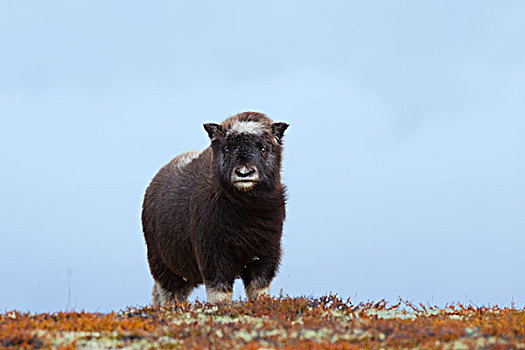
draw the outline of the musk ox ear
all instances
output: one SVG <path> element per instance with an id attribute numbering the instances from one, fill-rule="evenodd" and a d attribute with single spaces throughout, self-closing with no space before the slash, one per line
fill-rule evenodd
<path id="1" fill-rule="evenodd" d="M 204 128 L 208 134 L 212 142 L 221 136 L 222 136 L 223 132 L 222 126 L 218 124 L 212 123 L 202 124 Z"/>
<path id="2" fill-rule="evenodd" d="M 274 136 L 279 144 L 282 144 L 282 138 L 285 131 L 288 127 L 289 125 L 286 123 L 280 122 L 276 122 L 278 123 L 274 123 L 271 125 L 271 129 Z"/>

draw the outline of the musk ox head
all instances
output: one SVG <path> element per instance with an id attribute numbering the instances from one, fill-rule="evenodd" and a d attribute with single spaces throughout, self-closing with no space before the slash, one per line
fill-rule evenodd
<path id="1" fill-rule="evenodd" d="M 244 112 L 229 118 L 221 124 L 207 123 L 204 127 L 211 140 L 215 170 L 222 184 L 227 188 L 240 191 L 248 191 L 256 189 L 272 189 L 280 183 L 281 151 L 282 152 L 283 135 L 289 124 L 284 123 L 274 123 L 262 113 L 250 112 Z"/>

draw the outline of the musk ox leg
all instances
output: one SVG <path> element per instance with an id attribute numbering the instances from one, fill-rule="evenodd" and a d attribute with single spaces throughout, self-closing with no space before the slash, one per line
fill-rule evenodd
<path id="1" fill-rule="evenodd" d="M 247 296 L 249 300 L 254 300 L 262 296 L 266 296 L 269 297 L 270 295 L 270 286 L 271 282 L 263 281 L 253 280 L 247 285 L 245 285 L 245 291 Z"/>
<path id="2" fill-rule="evenodd" d="M 228 288 L 219 287 L 215 286 L 214 287 L 210 286 L 206 286 L 207 302 L 208 303 L 213 304 L 226 302 L 230 302 L 232 299 L 232 286 L 228 291 Z"/>
<path id="3" fill-rule="evenodd" d="M 255 257 L 249 264 L 247 264 L 241 277 L 244 284 L 246 294 L 249 300 L 253 300 L 265 295 L 270 297 L 270 285 L 276 273 L 279 262 L 279 257 L 267 257 L 263 258 Z"/>
<path id="4" fill-rule="evenodd" d="M 185 301 L 195 286 L 196 285 L 190 283 L 186 278 L 177 275 L 167 268 L 167 267 L 158 256 L 152 254 L 148 256 L 150 265 L 150 269 L 155 282 L 152 294 L 152 302 L 153 306 L 159 306 L 169 301 L 172 302 L 176 299 L 179 301 Z"/>
<path id="5" fill-rule="evenodd" d="M 156 281 L 154 283 L 152 294 L 152 305 L 155 306 L 159 306 L 173 300 L 173 295 L 169 291 L 165 289 Z"/>
<path id="6" fill-rule="evenodd" d="M 215 304 L 217 303 L 230 302 L 232 299 L 233 284 L 235 279 L 236 272 L 231 268 L 232 264 L 228 259 L 215 251 L 211 251 L 206 254 L 198 254 L 201 258 L 199 265 L 205 286 L 207 297 L 207 303 Z M 217 245 L 213 248 L 219 249 Z"/>
<path id="7" fill-rule="evenodd" d="M 161 286 L 161 284 L 156 280 L 153 287 L 152 296 L 152 306 L 160 306 L 168 302 L 173 302 L 177 301 L 181 302 L 186 301 L 193 288 L 193 287 L 189 285 L 180 287 L 179 289 L 173 292 Z"/>

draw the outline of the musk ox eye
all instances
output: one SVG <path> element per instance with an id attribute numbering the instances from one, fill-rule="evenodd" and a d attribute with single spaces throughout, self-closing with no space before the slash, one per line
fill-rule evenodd
<path id="1" fill-rule="evenodd" d="M 228 147 L 224 147 L 224 152 L 225 154 L 229 154 L 230 153 L 230 149 Z"/>
<path id="2" fill-rule="evenodd" d="M 260 149 L 261 152 L 264 153 L 266 152 L 266 149 L 263 145 Z"/>

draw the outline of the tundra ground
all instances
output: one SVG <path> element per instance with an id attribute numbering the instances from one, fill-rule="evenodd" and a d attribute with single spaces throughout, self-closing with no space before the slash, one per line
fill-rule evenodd
<path id="1" fill-rule="evenodd" d="M 199 303 L 184 303 L 158 308 L 129 308 L 125 310 L 106 314 L 81 312 L 60 312 L 49 314 L 33 314 L 11 311 L 0 315 L 0 348 L 85 349 L 111 349 L 116 348 L 141 349 L 362 349 L 525 349 L 525 310 L 513 307 L 479 307 L 454 303 L 441 308 L 401 301 L 391 305 L 384 301 L 355 304 L 349 301 L 331 295 L 318 298 L 293 298 L 289 297 L 267 298 L 253 302 L 245 301 L 216 306 Z"/>

